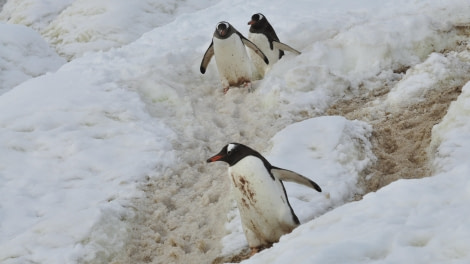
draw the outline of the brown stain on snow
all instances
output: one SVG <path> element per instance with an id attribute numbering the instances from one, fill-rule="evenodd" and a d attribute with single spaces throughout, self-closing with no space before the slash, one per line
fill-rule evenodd
<path id="1" fill-rule="evenodd" d="M 395 83 L 385 85 L 380 89 L 373 90 L 366 95 L 362 95 L 351 99 L 338 101 L 325 112 L 329 115 L 340 115 L 352 120 L 356 119 L 366 121 L 374 127 L 371 140 L 373 151 L 377 158 L 377 162 L 364 171 L 360 181 L 364 188 L 364 193 L 357 195 L 356 199 L 361 199 L 362 195 L 375 191 L 399 179 L 416 179 L 426 177 L 431 175 L 429 160 L 432 127 L 440 122 L 445 115 L 451 102 L 455 101 L 460 94 L 463 86 L 470 80 L 470 72 L 467 79 L 454 80 L 441 82 L 438 89 L 429 89 L 424 97 L 425 100 L 408 106 L 400 111 L 376 113 L 376 108 L 371 107 L 373 104 L 384 100 Z M 470 24 L 454 25 L 455 34 L 462 36 L 464 40 L 457 42 L 453 50 L 442 51 L 443 54 L 454 51 L 458 52 L 469 49 L 470 41 Z M 409 67 L 403 67 L 393 72 L 405 76 Z"/>
<path id="2" fill-rule="evenodd" d="M 432 127 L 440 122 L 446 113 L 451 102 L 455 100 L 461 92 L 461 87 L 451 86 L 429 91 L 425 97 L 425 101 L 410 105 L 401 111 L 392 113 L 381 113 L 379 118 L 370 120 L 367 116 L 370 110 L 369 105 L 376 97 L 364 97 L 338 102 L 326 112 L 331 115 L 341 115 L 352 120 L 357 119 L 369 122 L 373 127 L 371 142 L 373 147 L 373 151 L 377 158 L 377 162 L 368 168 L 361 181 L 366 193 L 373 192 L 399 179 L 409 179 L 422 178 L 430 175 L 430 170 L 428 164 L 428 148 L 430 144 Z"/>

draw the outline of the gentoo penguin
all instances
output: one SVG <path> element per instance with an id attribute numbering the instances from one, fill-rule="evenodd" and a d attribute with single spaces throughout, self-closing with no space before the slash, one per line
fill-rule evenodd
<path id="1" fill-rule="evenodd" d="M 207 160 L 207 162 L 223 161 L 229 164 L 228 172 L 233 188 L 232 188 L 240 213 L 244 232 L 252 253 L 255 254 L 259 250 L 268 247 L 277 242 L 282 235 L 289 233 L 300 224 L 299 220 L 291 207 L 282 181 L 289 181 L 299 183 L 321 192 L 321 188 L 316 183 L 305 177 L 292 171 L 273 166 L 258 152 L 245 145 L 238 143 L 230 143 L 223 147 L 221 151 Z"/>
<path id="2" fill-rule="evenodd" d="M 252 15 L 251 19 L 248 23 L 250 26 L 248 37 L 249 41 L 250 40 L 261 49 L 268 58 L 270 63 L 269 67 L 271 67 L 284 55 L 284 51 L 289 51 L 294 53 L 298 55 L 302 53 L 285 44 L 280 42 L 278 37 L 273 28 L 264 15 L 260 13 L 256 14 Z M 263 78 L 267 70 L 268 70 L 268 65 L 265 64 L 250 52 L 255 68 L 260 78 Z"/>
<path id="3" fill-rule="evenodd" d="M 221 81 L 224 88 L 224 93 L 226 93 L 230 86 L 251 85 L 252 74 L 250 58 L 247 54 L 245 46 L 253 50 L 254 56 L 259 56 L 261 61 L 266 64 L 268 64 L 269 60 L 259 48 L 240 33 L 231 25 L 227 22 L 223 21 L 217 24 L 211 43 L 204 55 L 200 67 L 201 74 L 204 74 L 212 56 L 215 56 L 216 63 Z"/>

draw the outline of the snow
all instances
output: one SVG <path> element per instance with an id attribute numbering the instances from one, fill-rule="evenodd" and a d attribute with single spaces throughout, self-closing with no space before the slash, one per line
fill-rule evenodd
<path id="1" fill-rule="evenodd" d="M 107 50 L 127 44 L 137 39 L 144 33 L 174 20 L 177 16 L 206 7 L 211 4 L 214 0 L 197 1 L 197 3 L 188 3 L 184 1 L 151 1 L 151 0 L 132 2 L 124 0 L 103 1 L 83 0 L 38 1 L 32 0 L 23 1 L 11 0 L 5 4 L 0 15 L 0 19 L 11 23 L 27 25 L 40 32 L 49 42 L 53 44 L 59 53 L 68 59 L 72 59 L 91 51 Z"/>
<path id="2" fill-rule="evenodd" d="M 66 62 L 65 60 L 57 55 L 55 51 L 44 41 L 40 35 L 33 30 L 27 27 L 21 25 L 7 24 L 0 23 L 0 33 L 2 36 L 0 43 L 3 48 L 0 51 L 0 68 L 2 69 L 0 73 L 0 95 L 19 84 L 33 77 L 39 76 L 51 71 L 55 71 Z"/>
<path id="3" fill-rule="evenodd" d="M 365 196 L 362 201 L 348 204 L 326 214 L 321 217 L 298 228 L 291 234 L 283 238 L 279 244 L 269 251 L 262 252 L 244 263 L 284 263 L 288 260 L 303 263 L 310 263 L 320 261 L 327 263 L 358 263 L 371 262 L 394 263 L 410 262 L 417 263 L 463 263 L 468 261 L 468 243 L 469 234 L 466 227 L 465 220 L 469 215 L 469 211 L 465 208 L 468 201 L 468 184 L 462 185 L 456 182 L 465 179 L 448 173 L 437 175 L 427 179 L 420 180 L 398 181 L 378 192 Z"/>
<path id="4" fill-rule="evenodd" d="M 8 0 L 2 3 L 2 12 L 0 12 L 0 20 L 15 24 L 20 24 L 31 27 L 37 31 L 39 31 L 44 28 L 55 19 L 60 13 L 62 11 L 74 1 L 72 0 L 27 1 L 19 0 Z"/>
<path id="5" fill-rule="evenodd" d="M 468 244 L 470 237 L 466 219 L 470 216 L 468 205 L 470 198 L 470 183 L 469 179 L 470 167 L 467 162 L 470 146 L 469 98 L 470 94 L 470 83 L 466 83 L 457 101 L 453 102 L 442 122 L 433 128 L 432 144 L 436 149 L 433 165 L 435 173 L 433 177 L 417 180 L 400 180 L 374 193 L 367 194 L 362 200 L 342 206 L 298 228 L 288 235 L 282 238 L 280 243 L 275 245 L 272 250 L 262 252 L 242 263 L 284 263 L 288 262 L 307 263 L 367 263 L 371 262 L 390 263 L 466 263 L 470 259 Z"/>
<path id="6" fill-rule="evenodd" d="M 16 87 L 0 97 L 0 110 L 5 113 L 0 119 L 2 129 L 1 148 L 2 158 L 1 167 L 1 227 L 2 233 L 0 242 L 2 249 L 0 256 L 2 262 L 15 257 L 18 262 L 56 263 L 94 258 L 99 248 L 113 248 L 115 253 L 121 246 L 126 227 L 124 220 L 131 217 L 129 210 L 124 209 L 129 205 L 129 199 L 135 195 L 136 184 L 152 169 L 171 165 L 175 160 L 169 141 L 174 135 L 172 131 L 157 120 L 150 118 L 138 96 L 111 83 L 107 83 L 88 72 L 86 79 L 81 78 L 83 72 L 72 69 L 64 69 L 59 73 L 45 75 Z"/>
<path id="7" fill-rule="evenodd" d="M 457 172 L 461 169 L 463 173 L 468 169 L 465 162 L 469 148 L 466 147 L 469 143 L 469 136 L 468 132 L 470 128 L 469 123 L 470 105 L 468 99 L 470 95 L 470 83 L 468 83 L 463 87 L 462 92 L 457 101 L 453 102 L 449 108 L 447 114 L 440 124 L 436 125 L 433 129 L 433 140 L 431 144 L 432 147 L 436 148 L 434 165 L 436 172 L 442 173 L 448 171 L 453 171 Z M 467 190 L 470 185 L 467 184 Z M 457 173 L 457 177 L 461 173 Z M 468 181 L 463 181 L 464 183 Z"/>
<path id="8" fill-rule="evenodd" d="M 285 184 L 291 203 L 303 224 L 272 246 L 243 263 L 372 263 L 467 263 L 470 259 L 470 229 L 466 223 L 469 218 L 470 180 L 469 150 L 470 54 L 468 46 L 455 47 L 468 41 L 468 36 L 456 30 L 455 26 L 469 24 L 470 4 L 466 0 L 375 1 L 371 0 L 297 1 L 188 1 L 147 0 L 135 2 L 115 1 L 63 0 L 59 1 L 7 0 L 0 11 L 0 82 L 0 256 L 0 263 L 127 263 L 133 256 L 128 244 L 136 237 L 149 237 L 138 250 L 155 263 L 171 263 L 189 259 L 196 263 L 218 256 L 232 253 L 246 246 L 236 208 L 220 206 L 220 211 L 209 211 L 213 203 L 231 203 L 227 190 L 216 179 L 226 176 L 226 166 L 207 167 L 204 160 L 228 142 L 239 141 L 260 151 L 274 165 L 299 172 L 317 182 L 323 189 L 322 194 L 292 183 Z M 397 181 L 356 201 L 357 195 L 362 194 L 361 181 L 368 173 L 367 168 L 376 161 L 370 139 L 374 129 L 367 122 L 326 115 L 326 110 L 339 100 L 370 95 L 388 85 L 391 91 L 371 104 L 371 116 L 380 109 L 397 112 L 425 99 L 429 91 L 441 91 L 443 84 L 463 88 L 457 100 L 453 102 L 443 120 L 433 128 L 430 149 L 431 177 Z M 205 75 L 199 74 L 199 65 L 217 22 L 226 20 L 247 36 L 249 18 L 256 12 L 264 13 L 273 25 L 281 41 L 301 51 L 299 57 L 288 53 L 260 80 L 253 83 L 253 93 L 233 88 L 224 97 L 214 63 L 210 63 Z M 148 234 L 135 234 L 138 219 L 146 218 L 158 226 Z M 147 217 L 148 205 L 171 207 Z M 175 174 L 185 181 L 160 189 Z M 156 186 L 157 199 L 144 188 L 149 182 Z M 170 217 L 171 228 L 164 229 L 162 217 Z M 226 230 L 217 230 L 212 221 L 218 221 Z M 162 248 L 143 248 L 158 242 Z M 204 246 L 206 240 L 221 246 Z M 194 178 L 203 184 L 188 184 Z M 187 247 L 177 245 L 189 239 Z"/>
<path id="9" fill-rule="evenodd" d="M 435 89 L 439 89 L 442 83 L 450 83 L 455 86 L 462 86 L 465 84 L 466 76 L 470 69 L 470 65 L 468 63 L 468 58 L 465 58 L 466 53 L 464 54 L 452 52 L 446 56 L 441 54 L 433 53 L 423 62 L 408 70 L 406 77 L 401 80 L 392 90 L 387 97 L 386 103 L 391 110 L 396 109 L 398 110 L 410 103 L 410 101 L 419 102 L 424 100 L 426 93 Z M 403 98 L 408 98 L 408 100 L 403 100 Z"/>
<path id="10" fill-rule="evenodd" d="M 438 146 L 434 162 L 435 176 L 418 180 L 400 180 L 374 193 L 367 194 L 363 200 L 342 206 L 298 228 L 288 235 L 282 238 L 280 243 L 275 245 L 273 249 L 256 255 L 243 263 L 285 263 L 289 261 L 304 263 L 320 262 L 325 263 L 363 263 L 367 262 L 398 263 L 408 262 L 419 263 L 466 263 L 469 258 L 468 243 L 470 236 L 466 220 L 470 215 L 468 204 L 470 197 L 470 182 L 468 178 L 470 167 L 466 161 L 469 153 L 470 142 L 468 134 L 470 128 L 468 99 L 470 92 L 470 82 L 464 88 L 457 101 L 453 102 L 442 122 L 433 129 L 433 144 Z"/>

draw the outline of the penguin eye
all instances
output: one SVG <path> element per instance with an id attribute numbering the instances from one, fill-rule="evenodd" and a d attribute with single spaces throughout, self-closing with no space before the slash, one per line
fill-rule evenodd
<path id="1" fill-rule="evenodd" d="M 258 16 L 258 20 L 262 20 L 263 19 L 263 15 L 259 13 L 257 14 Z"/>

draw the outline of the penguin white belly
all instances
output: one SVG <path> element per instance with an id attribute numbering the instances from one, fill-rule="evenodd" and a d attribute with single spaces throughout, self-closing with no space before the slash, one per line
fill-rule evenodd
<path id="1" fill-rule="evenodd" d="M 227 88 L 230 86 L 238 86 L 251 81 L 251 69 L 250 60 L 246 51 L 246 49 L 240 38 L 237 34 L 232 34 L 229 38 L 225 39 L 213 38 L 214 52 L 216 62 L 219 74 L 223 87 Z"/>
<path id="2" fill-rule="evenodd" d="M 256 247 L 277 242 L 281 236 L 292 231 L 297 225 L 295 222 L 282 185 L 279 179 L 273 180 L 261 160 L 252 156 L 247 156 L 234 165 L 229 168 L 229 173 L 232 183 L 234 196 L 237 202 L 241 217 L 244 232 L 250 247 Z"/>
<path id="3" fill-rule="evenodd" d="M 257 33 L 253 33 L 249 32 L 248 39 L 254 43 L 267 57 L 269 61 L 269 65 L 266 64 L 255 52 L 250 49 L 249 52 L 251 58 L 254 66 L 260 78 L 263 78 L 265 74 L 279 59 L 279 49 L 273 47 L 273 50 L 271 50 L 268 39 L 265 35 Z"/>

